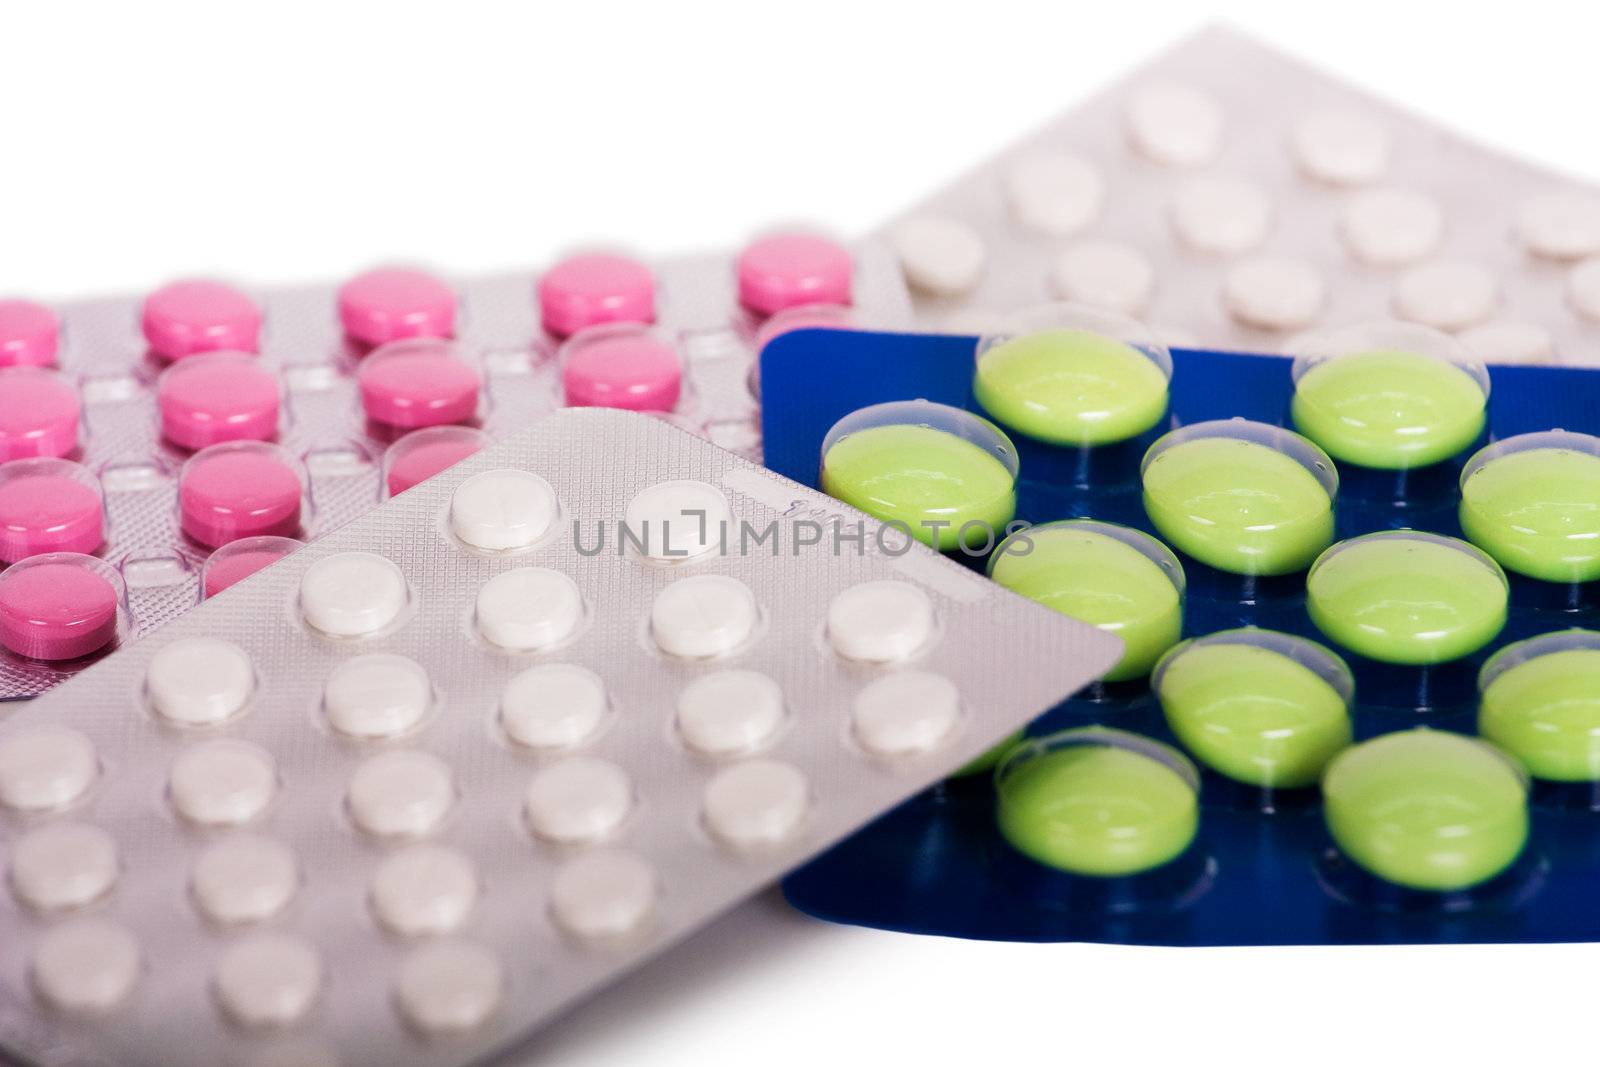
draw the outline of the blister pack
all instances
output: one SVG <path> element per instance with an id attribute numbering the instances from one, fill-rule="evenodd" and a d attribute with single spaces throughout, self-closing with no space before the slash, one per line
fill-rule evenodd
<path id="1" fill-rule="evenodd" d="M 60 681 L 102 650 L 180 614 L 215 590 L 549 411 L 569 403 L 654 411 L 728 448 L 760 455 L 751 360 L 761 338 L 800 322 L 857 321 L 891 326 L 908 321 L 908 300 L 889 253 L 872 244 L 853 250 L 812 234 L 784 233 L 756 239 L 737 256 L 705 255 L 650 266 L 610 252 L 574 255 L 546 270 L 446 281 L 412 269 L 376 269 L 343 283 L 250 293 L 212 281 L 180 281 L 147 295 L 78 302 L 52 308 L 22 300 L 0 300 L 0 568 L 50 550 L 90 553 L 105 561 L 105 575 L 126 592 L 126 612 L 106 625 L 71 628 L 46 616 L 97 611 L 66 596 L 0 598 L 0 699 L 31 696 Z"/>
<path id="2" fill-rule="evenodd" d="M 1120 653 L 1114 638 L 1013 595 L 845 507 L 653 417 L 594 409 L 560 411 L 312 543 L 31 701 L 12 704 L 0 726 L 0 943 L 0 1044 L 45 1065 L 454 1064 L 483 1061 L 558 1011 L 989 746 L 1102 671 Z M 71 568 L 79 557 L 47 556 L 34 567 Z"/>
<path id="3" fill-rule="evenodd" d="M 956 333 L 987 333 L 1007 311 L 1053 299 L 1097 305 L 1150 322 L 1170 345 L 1259 353 L 1284 352 L 1288 336 L 1312 326 L 1393 316 L 1454 332 L 1485 362 L 1600 365 L 1600 194 L 1592 188 L 1486 149 L 1228 30 L 1211 29 L 1194 36 L 915 207 L 886 229 L 915 291 L 919 322 Z"/>

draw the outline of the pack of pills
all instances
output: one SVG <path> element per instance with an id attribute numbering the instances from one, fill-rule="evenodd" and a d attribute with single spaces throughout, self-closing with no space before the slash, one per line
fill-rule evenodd
<path id="1" fill-rule="evenodd" d="M 1306 328 L 1383 317 L 1403 318 L 1455 333 L 1478 358 L 1490 363 L 1600 365 L 1600 192 L 1489 150 L 1223 28 L 1202 31 L 917 206 L 885 230 L 898 248 L 921 323 L 959 333 L 986 333 L 1005 312 L 1051 299 L 1091 304 L 1148 321 L 1169 344 L 1256 353 L 1283 352 L 1286 339 Z"/>
<path id="2" fill-rule="evenodd" d="M 0 569 L 53 550 L 94 555 L 124 608 L 115 611 L 21 576 L 0 583 L 0 701 L 43 692 L 98 653 L 187 610 L 202 598 L 549 411 L 568 404 L 651 411 L 746 455 L 760 455 L 752 356 L 763 337 L 801 323 L 858 321 L 891 327 L 908 321 L 909 304 L 890 254 L 871 244 L 853 250 L 811 233 L 786 232 L 756 239 L 736 256 L 700 255 L 651 266 L 614 253 L 575 254 L 545 270 L 448 281 L 409 267 L 376 269 L 341 283 L 251 293 L 218 281 L 181 280 L 146 295 L 47 305 L 0 298 Z"/>

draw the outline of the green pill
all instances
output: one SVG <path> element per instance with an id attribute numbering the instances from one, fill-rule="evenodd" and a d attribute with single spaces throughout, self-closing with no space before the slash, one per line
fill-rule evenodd
<path id="1" fill-rule="evenodd" d="M 1202 763 L 1230 779 L 1265 788 L 1299 788 L 1316 784 L 1328 762 L 1352 741 L 1349 707 L 1355 689 L 1351 674 L 1341 659 L 1323 646 L 1292 635 L 1257 628 L 1221 632 L 1184 643 L 1169 653 L 1157 667 L 1151 681 L 1171 729 L 1188 751 Z"/>
<path id="2" fill-rule="evenodd" d="M 1184 576 L 1178 560 L 1163 544 L 1137 530 L 1094 520 L 1071 520 L 1034 526 L 1011 536 L 990 557 L 989 576 L 1004 587 L 1062 613 L 1117 635 L 1124 643 L 1124 654 L 1104 680 L 1122 681 L 1145 676 L 1162 654 L 1179 640 L 1182 631 Z"/>
<path id="3" fill-rule="evenodd" d="M 1417 890 L 1460 891 L 1488 880 L 1511 866 L 1523 849 L 1528 833 L 1527 780 L 1514 762 L 1488 743 L 1452 733 L 1418 729 L 1385 735 L 1347 749 L 1333 760 L 1322 780 L 1325 820 L 1336 845 L 1350 861 L 1384 880 Z"/>
<path id="4" fill-rule="evenodd" d="M 1489 553 L 1506 569 L 1539 580 L 1568 583 L 1600 580 L 1600 437 L 1554 430 L 1511 437 L 1484 448 L 1468 462 L 1461 479 L 1460 523 L 1467 538 Z"/>
<path id="5" fill-rule="evenodd" d="M 1494 560 L 1464 541 L 1418 531 L 1400 530 L 1363 535 L 1334 545 L 1316 561 L 1307 578 L 1307 611 L 1319 630 L 1342 647 L 1377 661 L 1406 665 L 1435 665 L 1468 656 L 1493 640 L 1506 624 L 1509 584 Z"/>
<path id="6" fill-rule="evenodd" d="M 917 539 L 944 552 L 963 546 L 986 548 L 1001 539 L 1015 513 L 1017 464 L 1015 448 L 1000 430 L 980 417 L 960 409 L 922 400 L 877 405 L 859 410 L 836 423 L 824 440 L 820 482 L 824 492 L 885 522 L 904 524 Z"/>
<path id="7" fill-rule="evenodd" d="M 1600 782 L 1600 632 L 1573 630 L 1536 637 L 1505 647 L 1485 664 L 1479 678 L 1480 698 L 1478 728 L 1481 735 L 1520 759 L 1534 777 L 1557 782 Z"/>
<path id="8" fill-rule="evenodd" d="M 973 385 L 974 395 L 986 412 L 1007 427 L 1032 438 L 1060 445 L 1092 446 L 1132 439 L 1156 425 L 1167 411 L 1171 356 L 1155 341 L 1137 346 L 1109 333 L 1086 329 L 1059 327 L 1012 337 L 979 349 Z"/>
<path id="9" fill-rule="evenodd" d="M 1143 504 L 1154 526 L 1170 544 L 1192 557 L 1215 568 L 1237 574 L 1271 576 L 1303 571 L 1332 541 L 1338 478 L 1331 460 L 1307 440 L 1294 433 L 1262 423 L 1237 419 L 1200 423 L 1166 435 L 1153 444 L 1142 463 Z"/>
<path id="10" fill-rule="evenodd" d="M 1098 727 L 1066 731 L 1030 741 L 1013 751 L 997 770 L 997 824 L 1009 845 L 1042 865 L 1073 874 L 1102 877 L 1132 875 L 1164 865 L 1183 853 L 1195 836 L 1199 820 L 1197 771 L 1179 752 L 1137 734 Z"/>

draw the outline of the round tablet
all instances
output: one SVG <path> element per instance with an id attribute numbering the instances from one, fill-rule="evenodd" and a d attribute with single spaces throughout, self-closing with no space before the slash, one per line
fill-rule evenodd
<path id="1" fill-rule="evenodd" d="M 1356 864 L 1385 881 L 1420 890 L 1457 891 L 1485 882 L 1512 864 L 1522 850 L 1528 833 L 1527 784 L 1517 766 L 1488 744 L 1450 732 L 1418 729 L 1384 735 L 1346 750 L 1332 761 L 1323 778 L 1324 813 L 1329 831 L 1342 853 Z"/>
<path id="2" fill-rule="evenodd" d="M 30 557 L 0 573 L 0 645 L 21 656 L 52 661 L 75 659 L 102 650 L 116 638 L 121 585 L 112 567 L 93 557 L 71 553 L 51 553 Z"/>
<path id="3" fill-rule="evenodd" d="M 1005 758 L 996 773 L 996 821 L 1002 837 L 1018 852 L 1050 868 L 1077 875 L 1108 878 L 1135 874 L 1159 867 L 1180 856 L 1194 839 L 1199 824 L 1198 775 L 1182 754 L 1147 738 L 1117 730 L 1093 727 L 1059 733 L 1024 743 Z"/>
<path id="4" fill-rule="evenodd" d="M 394 738 L 414 731 L 427 715 L 433 703 L 433 690 L 426 670 L 412 659 L 392 653 L 371 653 L 339 663 L 330 674 L 324 687 L 323 706 L 331 727 L 345 736 L 365 740 Z"/>
<path id="5" fill-rule="evenodd" d="M 1154 162 L 1170 166 L 1197 166 L 1212 161 L 1220 151 L 1224 124 L 1223 110 L 1213 97 L 1194 87 L 1180 84 L 1152 84 L 1144 87 L 1133 94 L 1128 103 L 1126 117 L 1128 134 L 1135 148 Z"/>
<path id="6" fill-rule="evenodd" d="M 1184 571 L 1175 556 L 1159 541 L 1131 528 L 1090 520 L 1070 520 L 1031 527 L 1008 538 L 990 557 L 989 576 L 1000 585 L 1062 613 L 1115 634 L 1124 642 L 1123 656 L 1104 677 L 1109 682 L 1145 677 L 1158 658 L 1180 639 L 1183 619 Z"/>
<path id="7" fill-rule="evenodd" d="M 499 1008 L 505 993 L 505 975 L 501 963 L 491 951 L 474 944 L 456 941 L 437 941 L 411 951 L 401 963 L 396 981 L 395 996 L 398 1009 L 412 1027 L 425 1034 L 455 1032 L 476 1028 L 486 1022 Z"/>
<path id="8" fill-rule="evenodd" d="M 39 456 L 62 457 L 78 447 L 80 403 L 74 388 L 53 372 L 32 366 L 0 367 L 0 462 Z"/>
<path id="9" fill-rule="evenodd" d="M 1568 782 L 1600 781 L 1600 633 L 1582 629 L 1543 635 L 1505 647 L 1485 664 L 1479 678 L 1480 700 L 1477 729 L 1482 736 L 1514 755 L 1535 778 Z"/>
<path id="10" fill-rule="evenodd" d="M 104 512 L 98 482 L 80 465 L 53 458 L 34 458 L 0 463 L 0 563 L 15 563 L 30 556 L 51 552 L 94 553 L 104 542 Z"/>
<path id="11" fill-rule="evenodd" d="M 184 749 L 173 761 L 168 778 L 168 795 L 174 809 L 189 821 L 206 826 L 227 826 L 244 824 L 259 817 L 276 796 L 279 783 L 273 758 L 267 751 L 252 743 L 229 738 L 198 742 Z"/>
<path id="12" fill-rule="evenodd" d="M 789 764 L 769 759 L 752 759 L 728 767 L 718 772 L 705 786 L 702 796 L 702 819 L 707 830 L 721 843 L 737 851 L 752 851 L 776 846 L 794 837 L 804 822 L 810 806 L 810 786 L 803 772 Z"/>
<path id="13" fill-rule="evenodd" d="M 1478 360 L 1492 364 L 1540 364 L 1552 362 L 1555 357 L 1555 342 L 1552 333 L 1540 324 L 1523 320 L 1497 319 L 1463 331 L 1456 337 L 1466 350 Z"/>
<path id="14" fill-rule="evenodd" d="M 93 743 L 79 731 L 64 726 L 46 725 L 19 731 L 0 739 L 0 804 L 17 811 L 38 812 L 62 808 L 74 804 L 86 795 L 98 776 L 99 762 Z"/>
<path id="15" fill-rule="evenodd" d="M 250 354 L 219 352 L 176 363 L 161 374 L 156 393 L 163 437 L 182 448 L 197 450 L 221 442 L 239 440 L 268 440 L 277 433 L 279 414 L 279 385 L 273 374 L 260 366 Z"/>
<path id="16" fill-rule="evenodd" d="M 955 733 L 961 719 L 961 700 L 956 685 L 944 676 L 922 671 L 898 671 L 874 680 L 856 695 L 852 708 L 852 729 L 857 742 L 871 754 L 893 758 L 917 756 L 938 748 Z"/>
<path id="17" fill-rule="evenodd" d="M 913 288 L 930 295 L 948 297 L 961 296 L 974 290 L 982 279 L 987 260 L 987 251 L 981 235 L 971 226 L 959 220 L 942 216 L 925 215 L 908 218 L 895 225 L 890 236 L 904 276 Z"/>
<path id="18" fill-rule="evenodd" d="M 238 1024 L 251 1027 L 282 1026 L 297 1022 L 309 1013 L 319 997 L 323 982 L 322 961 L 315 947 L 299 936 L 266 932 L 234 943 L 223 950 L 213 976 L 213 990 L 223 1011 Z"/>
<path id="19" fill-rule="evenodd" d="M 464 924 L 475 908 L 481 889 L 478 871 L 471 859 L 456 849 L 432 844 L 416 844 L 386 856 L 374 873 L 370 888 L 370 901 L 374 914 L 385 927 L 404 936 L 438 935 L 452 932 Z"/>
<path id="20" fill-rule="evenodd" d="M 1600 321 L 1600 257 L 1593 257 L 1578 264 L 1569 272 L 1567 280 L 1567 295 L 1569 303 L 1580 313 L 1590 319 Z"/>
<path id="21" fill-rule="evenodd" d="M 748 309 L 762 315 L 770 315 L 790 307 L 816 303 L 846 305 L 852 304 L 852 283 L 853 265 L 849 251 L 837 243 L 822 237 L 806 234 L 778 234 L 753 241 L 738 257 L 736 271 L 740 302 Z"/>
<path id="22" fill-rule="evenodd" d="M 540 769 L 530 781 L 525 793 L 524 812 L 529 827 L 536 836 L 562 844 L 588 844 L 610 836 L 625 820 L 635 805 L 633 787 L 626 773 L 612 762 L 586 757 L 570 757 Z"/>
<path id="23" fill-rule="evenodd" d="M 44 305 L 20 299 L 0 299 L 0 367 L 19 366 L 52 366 L 56 361 L 60 329 L 58 319 L 54 311 Z"/>
<path id="24" fill-rule="evenodd" d="M 453 334 L 457 300 L 452 289 L 436 277 L 419 270 L 403 268 L 381 268 L 364 272 L 345 282 L 338 291 L 338 308 L 340 320 L 346 335 L 364 345 L 375 346 L 399 339 L 417 337 L 447 337 Z"/>
<path id="25" fill-rule="evenodd" d="M 555 264 L 540 278 L 537 292 L 543 327 L 554 336 L 564 337 L 591 326 L 619 322 L 649 323 L 655 320 L 655 277 L 646 265 L 628 257 L 605 253 L 589 253 L 569 257 Z"/>
<path id="26" fill-rule="evenodd" d="M 499 715 L 500 726 L 512 741 L 536 749 L 560 749 L 580 745 L 595 735 L 605 720 L 609 705 L 604 682 L 594 671 L 572 664 L 541 664 L 519 672 L 508 681 L 502 694 Z"/>
<path id="27" fill-rule="evenodd" d="M 1345 111 L 1323 111 L 1308 115 L 1295 124 L 1291 131 L 1290 146 L 1297 163 L 1308 177 L 1335 185 L 1354 185 L 1375 181 L 1383 176 L 1389 165 L 1391 140 L 1387 129 L 1378 122 L 1363 115 Z"/>
<path id="28" fill-rule="evenodd" d="M 1522 204 L 1517 215 L 1517 233 L 1530 252 L 1543 257 L 1560 260 L 1573 260 L 1600 253 L 1600 197 L 1592 193 L 1575 191 L 1558 191 L 1531 198 Z"/>
<path id="29" fill-rule="evenodd" d="M 778 683 L 765 674 L 747 670 L 724 670 L 700 676 L 679 692 L 676 707 L 676 724 L 678 732 L 688 747 L 703 755 L 714 757 L 743 755 L 766 746 L 777 733 L 785 718 L 784 698 Z"/>
<path id="30" fill-rule="evenodd" d="M 1406 189 L 1385 188 L 1364 191 L 1354 195 L 1346 202 L 1341 218 L 1340 229 L 1345 243 L 1356 258 L 1373 265 L 1394 266 L 1416 262 L 1432 252 L 1439 243 L 1444 227 L 1443 211 L 1436 200 L 1422 193 Z"/>
<path id="31" fill-rule="evenodd" d="M 1439 664 L 1469 655 L 1492 641 L 1506 624 L 1508 588 L 1505 576 L 1492 559 L 1463 541 L 1404 529 L 1371 534 L 1341 542 L 1320 556 L 1307 578 L 1307 607 L 1311 620 L 1328 637 L 1349 650 L 1381 662 L 1412 665 Z"/>
<path id="32" fill-rule="evenodd" d="M 659 875 L 644 858 L 627 852 L 607 850 L 584 854 L 570 860 L 557 870 L 551 882 L 550 905 L 552 918 L 567 933 L 584 940 L 611 940 L 623 938 L 645 926 L 653 916 L 660 893 Z"/>
<path id="33" fill-rule="evenodd" d="M 1351 352 L 1324 360 L 1298 363 L 1291 412 L 1295 427 L 1339 461 L 1370 468 L 1407 469 L 1440 462 L 1468 448 L 1481 435 L 1487 420 L 1487 392 L 1484 384 L 1466 368 L 1440 356 L 1418 351 L 1378 349 Z"/>
<path id="34" fill-rule="evenodd" d="M 1144 457 L 1142 475 L 1144 508 L 1158 532 L 1170 544 L 1202 563 L 1232 573 L 1252 575 L 1282 575 L 1305 569 L 1333 539 L 1337 477 L 1331 460 L 1309 441 L 1281 428 L 1236 419 L 1195 424 L 1160 438 Z"/>
<path id="35" fill-rule="evenodd" d="M 1054 236 L 1069 236 L 1083 229 L 1100 215 L 1105 199 L 1105 179 L 1094 163 L 1082 157 L 1059 150 L 1041 150 L 1018 158 L 1007 169 L 1003 178 L 1013 217 L 1026 228 Z"/>
<path id="36" fill-rule="evenodd" d="M 1567 583 L 1600 580 L 1600 437 L 1554 431 L 1506 438 L 1477 453 L 1467 463 L 1461 479 L 1460 523 L 1465 536 L 1507 569 L 1539 580 Z"/>
<path id="37" fill-rule="evenodd" d="M 1500 286 L 1493 274 L 1475 263 L 1445 260 L 1409 268 L 1396 279 L 1393 297 L 1394 308 L 1399 317 L 1443 330 L 1458 330 L 1478 324 L 1490 317 L 1500 300 Z"/>
<path id="38" fill-rule="evenodd" d="M 545 479 L 529 471 L 507 469 L 482 472 L 461 483 L 452 495 L 450 507 L 450 526 L 456 537 L 471 547 L 491 551 L 506 551 L 527 548 L 539 541 L 552 527 L 557 519 L 558 505 L 555 491 Z"/>
<path id="39" fill-rule="evenodd" d="M 142 310 L 142 330 L 151 350 L 166 359 L 176 359 L 204 352 L 224 350 L 257 352 L 262 319 L 261 310 L 250 297 L 233 287 L 214 281 L 191 280 L 171 283 L 153 292 L 145 299 Z"/>
<path id="40" fill-rule="evenodd" d="M 1051 275 L 1052 289 L 1059 298 L 1128 315 L 1138 314 L 1149 301 L 1155 284 L 1155 268 L 1149 257 L 1134 246 L 1112 240 L 1086 239 L 1074 243 L 1062 251 L 1054 263 Z"/>
<path id="41" fill-rule="evenodd" d="M 235 442 L 206 448 L 186 461 L 179 476 L 179 500 L 183 532 L 205 546 L 216 547 L 245 536 L 292 536 L 300 531 L 304 486 L 295 462 L 282 448 L 257 442 Z"/>
<path id="42" fill-rule="evenodd" d="M 136 986 L 142 962 L 137 941 L 122 926 L 100 918 L 82 918 L 49 927 L 38 939 L 31 962 L 31 982 L 37 994 L 53 1008 L 71 1014 L 89 1014 L 109 1011 L 127 1000 Z"/>
<path id="43" fill-rule="evenodd" d="M 447 469 L 480 451 L 490 443 L 488 435 L 474 428 L 459 426 L 437 426 L 412 431 L 391 444 L 385 452 L 383 463 L 384 482 L 388 495 L 395 496 Z"/>
<path id="44" fill-rule="evenodd" d="M 829 604 L 826 620 L 826 631 L 831 645 L 838 654 L 848 659 L 872 663 L 887 663 L 908 658 L 929 644 L 935 630 L 935 616 L 933 602 L 920 587 L 903 581 L 881 580 L 857 584 L 837 594 Z"/>
<path id="45" fill-rule="evenodd" d="M 565 574 L 546 568 L 523 567 L 500 573 L 483 584 L 476 598 L 475 619 L 479 631 L 488 642 L 505 649 L 520 652 L 544 650 L 571 638 L 584 618 L 584 597 L 575 582 Z"/>
<path id="46" fill-rule="evenodd" d="M 1230 315 L 1238 322 L 1261 329 L 1280 330 L 1302 329 L 1312 323 L 1322 311 L 1326 298 L 1326 288 L 1322 272 L 1310 262 L 1298 258 L 1264 255 L 1241 260 L 1230 267 L 1224 277 L 1222 293 L 1224 303 Z"/>
<path id="47" fill-rule="evenodd" d="M 460 358 L 455 342 L 437 338 L 411 338 L 382 345 L 363 360 L 357 373 L 361 403 L 368 419 L 395 428 L 408 429 L 467 421 L 476 415 L 479 404 L 481 384 L 479 373 Z"/>
<path id="48" fill-rule="evenodd" d="M 754 634 L 760 619 L 760 613 L 753 593 L 742 581 L 725 575 L 698 575 L 673 582 L 657 594 L 651 608 L 650 629 L 655 643 L 667 654 L 688 658 L 706 658 L 726 654 L 746 643 Z"/>
<path id="49" fill-rule="evenodd" d="M 651 559 L 667 561 L 698 557 L 720 546 L 733 520 L 732 509 L 725 494 L 715 486 L 702 481 L 674 480 L 651 485 L 637 493 L 629 502 L 624 520 L 635 541 L 644 547 L 635 549 Z"/>
<path id="50" fill-rule="evenodd" d="M 195 861 L 190 878 L 191 895 L 199 911 L 211 922 L 226 925 L 260 922 L 279 914 L 287 908 L 299 889 L 300 873 L 294 854 L 289 846 L 275 839 L 247 833 L 228 835 L 207 847 Z"/>
<path id="51" fill-rule="evenodd" d="M 683 362 L 674 344 L 645 326 L 623 324 L 586 330 L 564 343 L 560 355 L 565 403 L 570 406 L 611 408 L 640 411 L 670 411 L 679 403 L 683 379 Z"/>
<path id="52" fill-rule="evenodd" d="M 120 870 L 116 846 L 110 835 L 99 827 L 76 822 L 53 822 L 31 829 L 13 841 L 8 859 L 11 890 L 19 901 L 42 912 L 81 907 L 106 895 L 117 882 Z"/>
<path id="53" fill-rule="evenodd" d="M 345 804 L 353 822 L 361 829 L 373 835 L 387 837 L 419 837 L 432 832 L 445 820 L 456 802 L 456 790 L 451 766 L 433 754 L 419 751 L 392 751 L 368 757 L 356 768 L 348 784 Z"/>
<path id="54" fill-rule="evenodd" d="M 1151 681 L 1171 729 L 1185 748 L 1204 764 L 1231 779 L 1264 788 L 1299 788 L 1314 785 L 1331 758 L 1352 742 L 1352 727 L 1349 704 L 1354 691 L 1353 677 L 1341 659 L 1318 644 L 1290 635 L 1264 630 L 1248 629 L 1227 631 L 1188 642 L 1169 653 L 1158 666 Z"/>
<path id="55" fill-rule="evenodd" d="M 244 650 L 229 642 L 212 637 L 194 637 L 175 640 L 164 645 L 152 656 L 146 670 L 145 689 L 151 708 L 164 719 L 175 724 L 190 726 L 214 725 L 231 719 L 244 710 L 255 688 L 255 677 L 251 658 Z"/>
<path id="56" fill-rule="evenodd" d="M 1178 236 L 1190 247 L 1201 252 L 1222 255 L 1230 255 L 1252 250 L 1264 240 L 1270 226 L 1272 214 L 1271 201 L 1264 189 L 1253 182 L 1221 175 L 1206 175 L 1189 180 L 1176 193 L 1171 206 L 1171 219 Z"/>
<path id="57" fill-rule="evenodd" d="M 365 552 L 343 552 L 323 557 L 307 567 L 300 584 L 299 597 L 301 611 L 307 623 L 315 629 L 331 636 L 358 637 L 378 632 L 394 622 L 405 608 L 408 595 L 406 580 L 396 565 L 385 557 Z"/>
<path id="58" fill-rule="evenodd" d="M 304 542 L 293 538 L 266 535 L 257 537 L 242 538 L 220 547 L 208 556 L 202 569 L 202 585 L 204 598 L 212 597 L 304 546 Z"/>

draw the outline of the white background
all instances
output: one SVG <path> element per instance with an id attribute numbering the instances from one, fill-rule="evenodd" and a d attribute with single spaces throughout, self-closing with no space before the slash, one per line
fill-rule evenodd
<path id="1" fill-rule="evenodd" d="M 492 6 L 442 0 L 432 4 L 75 4 L 0 0 L 0 293 L 56 298 L 146 287 L 177 275 L 215 273 L 253 284 L 331 278 L 378 261 L 405 260 L 463 272 L 542 263 L 571 246 L 603 241 L 651 254 L 728 247 L 776 221 L 808 220 L 849 236 L 868 229 L 1195 26 L 1203 12 L 1184 4 L 1054 2 L 706 4 Z M 742 910 L 577 1012 L 537 1043 L 532 1062 L 564 1065 L 855 1064 L 1190 1062 L 1525 1062 L 1593 1059 L 1597 949 L 1590 946 L 1184 950 L 967 943 L 828 927 L 789 915 L 769 899 Z M 1216 13 L 1353 81 L 1489 143 L 1592 179 L 1600 176 L 1594 25 L 1577 26 L 1579 6 L 1277 2 L 1224 4 Z"/>

